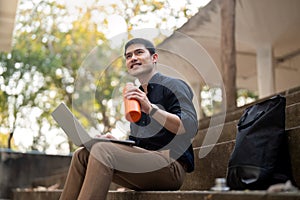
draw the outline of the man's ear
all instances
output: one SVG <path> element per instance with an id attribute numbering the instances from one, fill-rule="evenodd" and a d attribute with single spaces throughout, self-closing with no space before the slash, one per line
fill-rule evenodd
<path id="1" fill-rule="evenodd" d="M 156 53 L 155 52 L 152 56 L 152 61 L 153 63 L 157 63 L 158 59 L 158 54 Z"/>

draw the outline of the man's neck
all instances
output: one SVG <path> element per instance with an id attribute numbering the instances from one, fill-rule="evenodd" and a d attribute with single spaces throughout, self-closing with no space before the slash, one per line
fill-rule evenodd
<path id="1" fill-rule="evenodd" d="M 138 78 L 140 83 L 142 84 L 140 85 L 143 85 L 148 84 L 148 83 L 153 76 L 154 75 L 158 72 L 155 70 L 150 73 L 144 76 Z"/>

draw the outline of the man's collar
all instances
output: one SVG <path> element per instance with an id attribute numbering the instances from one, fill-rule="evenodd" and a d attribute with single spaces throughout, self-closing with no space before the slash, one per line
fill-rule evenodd
<path id="1" fill-rule="evenodd" d="M 154 83 L 158 83 L 160 79 L 161 75 L 162 74 L 158 72 L 154 74 L 149 81 L 148 85 L 149 84 Z"/>
<path id="2" fill-rule="evenodd" d="M 160 81 L 160 77 L 162 76 L 161 73 L 158 72 L 154 74 L 149 81 L 147 85 L 147 92 L 152 89 L 154 88 L 152 87 L 156 84 L 154 83 L 159 83 Z M 144 92 L 146 92 L 142 86 L 141 84 L 139 87 L 139 89 L 140 89 Z M 144 83 L 143 85 L 145 85 Z"/>

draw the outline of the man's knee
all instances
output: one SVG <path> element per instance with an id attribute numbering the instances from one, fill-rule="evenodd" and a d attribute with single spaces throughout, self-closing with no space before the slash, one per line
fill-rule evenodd
<path id="1" fill-rule="evenodd" d="M 82 147 L 78 148 L 73 154 L 73 160 L 74 160 L 78 161 L 82 163 L 86 163 L 88 162 L 89 154 L 88 150 L 86 148 Z"/>

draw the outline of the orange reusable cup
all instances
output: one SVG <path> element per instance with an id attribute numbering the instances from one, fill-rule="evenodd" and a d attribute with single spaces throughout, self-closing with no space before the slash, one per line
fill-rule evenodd
<path id="1" fill-rule="evenodd" d="M 128 99 L 124 98 L 125 113 L 125 117 L 128 121 L 133 122 L 137 122 L 141 117 L 141 110 L 139 102 L 135 99 Z M 126 90 L 126 86 L 123 91 L 123 94 Z"/>

